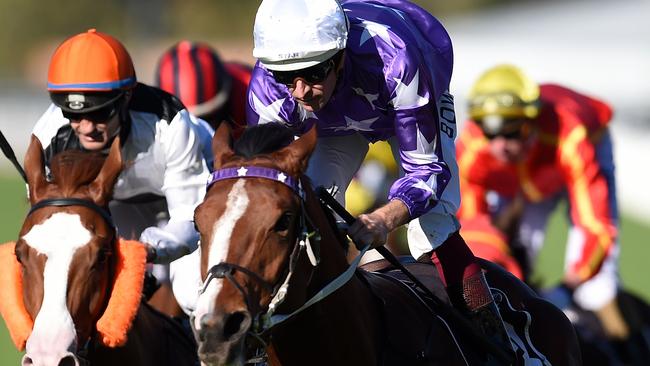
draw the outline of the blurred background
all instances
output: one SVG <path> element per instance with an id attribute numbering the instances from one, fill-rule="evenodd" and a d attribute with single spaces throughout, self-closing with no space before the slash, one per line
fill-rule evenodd
<path id="1" fill-rule="evenodd" d="M 466 115 L 464 98 L 475 79 L 488 67 L 505 62 L 518 65 L 540 82 L 556 82 L 608 101 L 615 108 L 615 118 L 612 124 L 615 148 L 619 199 L 623 215 L 621 269 L 624 285 L 650 301 L 648 262 L 650 258 L 650 163 L 650 23 L 646 20 L 650 11 L 650 0 L 575 0 L 541 1 L 473 0 L 433 1 L 420 0 L 416 2 L 438 17 L 446 26 L 454 42 L 455 66 L 451 92 L 455 95 L 457 119 L 461 125 Z M 224 60 L 235 60 L 252 64 L 252 27 L 259 0 L 123 0 L 103 1 L 61 0 L 54 2 L 27 0 L 0 0 L 0 128 L 13 147 L 21 163 L 29 139 L 31 128 L 50 103 L 45 88 L 49 58 L 58 44 L 71 35 L 93 28 L 113 35 L 120 39 L 131 53 L 139 81 L 152 84 L 157 57 L 180 38 L 207 42 L 216 48 Z M 7 159 L 0 156 L 0 243 L 15 240 L 27 208 L 24 185 Z M 554 284 L 561 276 L 566 225 L 561 207 L 552 220 L 552 230 L 541 256 L 537 280 L 544 285 Z M 0 365 L 17 365 L 20 356 L 7 337 L 5 327 L 0 325 Z"/>

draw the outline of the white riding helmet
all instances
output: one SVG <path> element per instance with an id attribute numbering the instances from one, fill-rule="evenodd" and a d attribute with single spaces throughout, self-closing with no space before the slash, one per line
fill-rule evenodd
<path id="1" fill-rule="evenodd" d="M 254 27 L 254 43 L 253 56 L 259 59 L 264 66 L 270 70 L 283 71 L 297 70 L 313 66 L 329 59 L 339 51 L 345 48 L 348 36 L 348 23 L 346 15 L 337 0 L 263 0 L 257 11 Z"/>

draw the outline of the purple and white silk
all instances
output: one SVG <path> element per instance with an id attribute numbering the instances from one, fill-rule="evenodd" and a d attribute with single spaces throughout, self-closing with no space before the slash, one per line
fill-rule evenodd
<path id="1" fill-rule="evenodd" d="M 279 170 L 265 167 L 249 166 L 242 166 L 240 167 L 226 168 L 217 170 L 212 172 L 209 177 L 206 186 L 206 191 L 214 183 L 221 180 L 239 178 L 264 178 L 279 182 L 291 188 L 296 194 L 301 195 L 301 191 L 299 183 L 296 179 Z"/>
<path id="2" fill-rule="evenodd" d="M 405 175 L 392 185 L 388 199 L 399 199 L 407 205 L 411 218 L 416 218 L 442 203 L 441 212 L 455 213 L 460 202 L 455 151 L 456 124 L 452 96 L 448 93 L 453 63 L 453 52 L 450 38 L 441 23 L 430 14 L 416 5 L 402 0 L 377 1 L 363 0 L 348 0 L 341 3 L 351 23 L 343 69 L 331 98 L 325 106 L 316 112 L 308 112 L 294 100 L 286 86 L 275 82 L 271 73 L 258 63 L 254 69 L 248 93 L 247 120 L 250 125 L 273 122 L 285 124 L 298 133 L 304 133 L 315 123 L 320 137 L 338 136 L 358 133 L 371 142 L 389 139 L 395 135 L 399 144 L 399 161 Z"/>

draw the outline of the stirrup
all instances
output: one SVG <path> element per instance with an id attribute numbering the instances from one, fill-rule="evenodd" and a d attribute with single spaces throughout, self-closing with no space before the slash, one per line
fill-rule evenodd
<path id="1" fill-rule="evenodd" d="M 463 285 L 462 296 L 465 306 L 466 313 L 470 321 L 476 326 L 479 331 L 507 353 L 511 354 L 513 361 L 515 358 L 515 353 L 511 342 L 506 330 L 502 317 L 490 291 L 484 273 L 480 272 L 475 275 L 463 281 Z M 486 365 L 503 365 L 497 360 L 492 358 L 492 355 L 487 355 Z"/>
<path id="2" fill-rule="evenodd" d="M 515 353 L 501 316 L 495 302 L 494 301 L 474 311 L 469 311 L 468 316 L 471 322 L 477 327 L 479 331 L 507 353 L 511 354 L 513 361 L 515 358 Z M 502 365 L 499 361 L 492 359 L 492 355 L 487 355 L 487 360 L 486 365 Z"/>

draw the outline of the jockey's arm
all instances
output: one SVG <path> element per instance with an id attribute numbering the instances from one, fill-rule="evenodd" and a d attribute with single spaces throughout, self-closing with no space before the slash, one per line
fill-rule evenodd
<path id="1" fill-rule="evenodd" d="M 209 174 L 206 161 L 212 158 L 205 159 L 199 132 L 191 122 L 187 113 L 183 111 L 178 113 L 169 125 L 167 131 L 161 135 L 160 143 L 165 152 L 166 163 L 162 190 L 165 195 L 170 218 L 169 222 L 163 227 L 150 227 L 144 230 L 139 239 L 155 248 L 155 254 L 153 259 L 155 263 L 168 263 L 193 251 L 197 247 L 199 236 L 194 227 L 193 220 L 194 209 L 202 200 L 205 193 L 205 183 Z"/>
<path id="2" fill-rule="evenodd" d="M 584 235 L 581 245 L 580 255 L 568 264 L 564 281 L 573 288 L 596 275 L 615 244 L 616 238 L 618 234 L 614 219 L 611 215 L 609 187 L 607 183 L 607 179 L 600 170 L 596 155 L 595 147 L 587 138 L 585 127 L 579 126 L 574 129 L 571 134 L 576 142 L 572 144 L 564 140 L 560 141 L 560 153 L 563 171 L 568 187 L 570 212 L 572 223 Z"/>
<path id="3" fill-rule="evenodd" d="M 348 233 L 355 242 L 362 245 L 370 244 L 374 248 L 382 245 L 386 243 L 388 234 L 393 230 L 402 225 L 406 224 L 410 219 L 409 211 L 406 205 L 401 201 L 397 199 L 393 199 L 383 206 L 370 213 L 360 215 L 350 228 L 348 229 Z"/>

